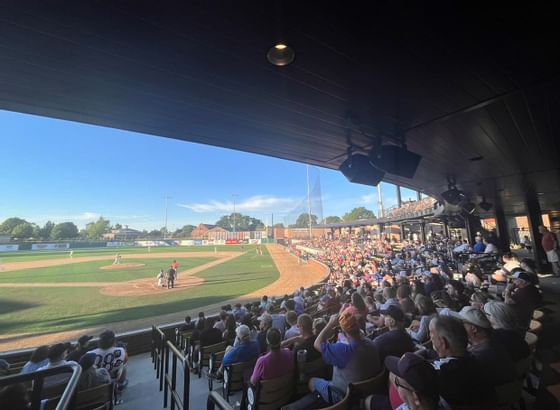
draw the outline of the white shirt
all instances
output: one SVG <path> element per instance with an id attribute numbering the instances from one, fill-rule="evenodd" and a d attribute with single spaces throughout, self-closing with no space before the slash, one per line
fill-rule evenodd
<path id="1" fill-rule="evenodd" d="M 291 326 L 286 332 L 284 338 L 285 340 L 290 338 L 296 336 L 300 335 L 300 330 L 297 325 L 295 325 Z"/>
<path id="2" fill-rule="evenodd" d="M 496 246 L 491 243 L 488 243 L 485 248 L 484 253 L 486 254 L 497 253 L 497 250 Z"/>

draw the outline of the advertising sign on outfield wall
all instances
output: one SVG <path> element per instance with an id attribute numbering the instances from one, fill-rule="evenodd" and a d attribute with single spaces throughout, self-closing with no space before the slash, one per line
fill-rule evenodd
<path id="1" fill-rule="evenodd" d="M 194 245 L 194 241 L 192 240 L 181 240 L 180 243 L 181 246 L 192 246 Z"/>
<path id="2" fill-rule="evenodd" d="M 70 245 L 69 243 L 52 243 L 48 244 L 46 243 L 43 243 L 39 244 L 32 244 L 31 249 L 32 250 L 48 250 L 65 249 L 69 249 Z"/>
<path id="3" fill-rule="evenodd" d="M 112 242 L 107 242 L 106 246 L 109 247 L 119 247 L 128 246 L 129 244 L 125 242 L 111 241 Z"/>
<path id="4" fill-rule="evenodd" d="M 0 252 L 5 251 L 16 251 L 19 249 L 19 245 L 0 245 Z"/>
<path id="5" fill-rule="evenodd" d="M 234 239 L 229 239 L 225 241 L 226 245 L 234 244 L 238 244 L 239 242 L 238 240 Z"/>
<path id="6" fill-rule="evenodd" d="M 261 239 L 249 239 L 249 244 L 261 244 Z"/>

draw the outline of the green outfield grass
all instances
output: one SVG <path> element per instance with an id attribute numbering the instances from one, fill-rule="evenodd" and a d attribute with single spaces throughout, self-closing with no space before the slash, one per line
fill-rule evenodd
<path id="1" fill-rule="evenodd" d="M 0 263 L 22 262 L 29 261 L 49 259 L 62 259 L 69 258 L 71 249 L 64 250 L 48 251 L 29 251 L 7 252 L 0 252 Z M 218 252 L 223 251 L 243 251 L 255 249 L 255 245 L 220 245 L 216 246 L 187 246 L 151 247 L 150 253 L 196 252 L 213 252 L 215 247 Z M 109 256 L 114 256 L 118 253 L 124 256 L 127 254 L 141 254 L 148 253 L 148 247 L 110 248 L 98 248 L 73 249 L 73 257 L 100 256 L 106 255 Z"/>
<path id="2" fill-rule="evenodd" d="M 264 287 L 278 278 L 279 274 L 271 258 L 263 246 L 263 256 L 254 254 L 253 247 L 245 246 L 244 250 L 249 252 L 232 260 L 198 273 L 197 276 L 205 279 L 205 283 L 194 288 L 182 291 L 168 292 L 164 289 L 158 290 L 154 295 L 142 296 L 117 297 L 101 295 L 97 288 L 0 288 L 0 334 L 5 335 L 31 332 L 38 333 L 68 330 L 106 324 L 113 322 L 137 319 L 199 308 L 240 296 Z M 182 269 L 193 259 L 187 258 L 179 261 Z M 241 248 L 227 246 L 223 250 L 241 250 Z M 203 247 L 193 249 L 200 251 L 209 250 Z M 93 281 L 85 275 L 82 281 Z M 167 250 L 180 250 L 184 248 L 167 248 Z M 197 264 L 204 263 L 199 258 Z M 150 263 L 156 260 L 145 260 Z M 109 281 L 104 278 L 98 280 Z"/>

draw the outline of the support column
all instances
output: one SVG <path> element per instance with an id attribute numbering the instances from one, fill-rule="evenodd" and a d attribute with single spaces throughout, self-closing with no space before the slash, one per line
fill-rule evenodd
<path id="1" fill-rule="evenodd" d="M 396 189 L 397 199 L 398 208 L 399 208 L 403 205 L 402 204 L 401 190 L 399 185 L 396 185 Z"/>
<path id="2" fill-rule="evenodd" d="M 417 191 L 416 192 L 417 196 L 417 200 L 420 201 L 421 199 L 421 192 Z"/>
<path id="3" fill-rule="evenodd" d="M 477 217 L 472 215 L 468 215 L 466 216 L 465 217 L 465 226 L 467 233 L 468 238 L 467 238 L 470 244 L 474 244 L 477 231 L 482 231 L 482 227 L 480 222 L 480 218 Z"/>
<path id="4" fill-rule="evenodd" d="M 403 223 L 402 222 L 400 226 L 401 238 L 401 242 L 405 240 L 406 239 L 405 234 L 406 233 L 405 230 L 405 224 Z"/>
<path id="5" fill-rule="evenodd" d="M 421 239 L 423 244 L 427 243 L 426 242 L 426 236 L 425 223 L 423 220 L 420 225 L 421 233 Z"/>
<path id="6" fill-rule="evenodd" d="M 443 222 L 443 230 L 445 237 L 450 238 L 449 227 L 447 219 L 444 219 Z"/>
<path id="7" fill-rule="evenodd" d="M 502 251 L 506 252 L 510 250 L 510 237 L 507 222 L 501 202 L 496 201 L 495 208 L 495 214 L 497 231 L 499 243 L 497 244 Z"/>
<path id="8" fill-rule="evenodd" d="M 533 257 L 535 261 L 538 273 L 541 273 L 546 266 L 546 255 L 541 245 L 541 241 L 542 237 L 538 229 L 539 226 L 543 224 L 542 217 L 542 212 L 538 198 L 538 197 L 532 188 L 527 190 L 526 205 L 529 228 L 532 237 L 533 251 Z"/>

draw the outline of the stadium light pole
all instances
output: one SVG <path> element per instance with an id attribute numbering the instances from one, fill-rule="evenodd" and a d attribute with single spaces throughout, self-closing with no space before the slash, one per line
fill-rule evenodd
<path id="1" fill-rule="evenodd" d="M 167 196 L 167 195 L 164 197 L 165 201 L 165 226 L 164 224 L 165 229 L 164 238 L 162 239 L 165 239 L 167 235 L 168 217 L 168 200 L 172 198 L 171 196 Z"/>
<path id="2" fill-rule="evenodd" d="M 234 239 L 238 239 L 235 237 L 236 229 L 236 203 L 235 198 L 240 195 L 238 194 L 231 194 L 231 195 L 233 198 L 233 227 Z"/>

